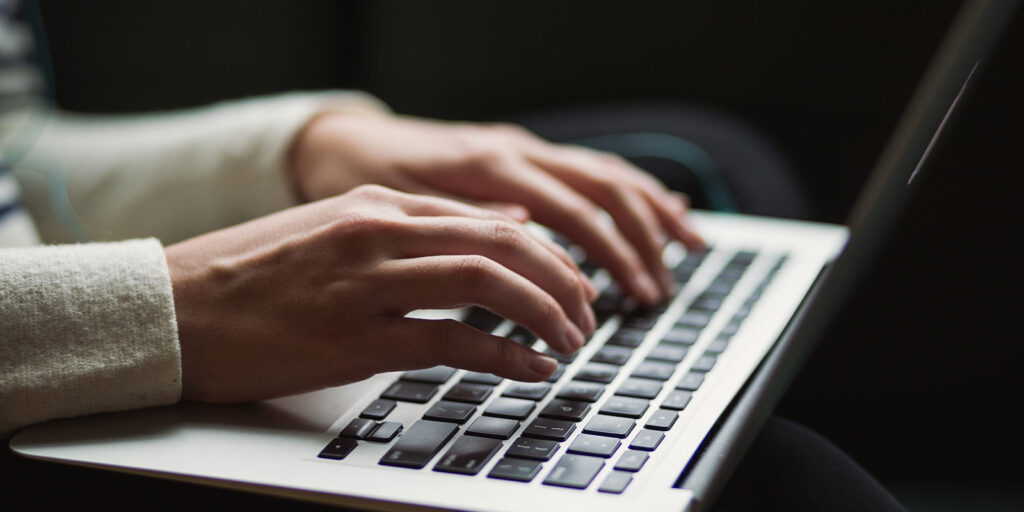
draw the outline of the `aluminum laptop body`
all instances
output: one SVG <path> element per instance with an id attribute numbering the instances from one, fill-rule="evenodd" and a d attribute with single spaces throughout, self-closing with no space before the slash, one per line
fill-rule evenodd
<path id="1" fill-rule="evenodd" d="M 879 161 L 847 227 L 694 211 L 693 222 L 714 250 L 693 255 L 671 244 L 663 256 L 683 287 L 665 307 L 642 311 L 618 297 L 606 273 L 597 269 L 593 279 L 603 295 L 597 300 L 602 324 L 575 357 L 564 359 L 560 379 L 534 386 L 443 368 L 414 372 L 382 374 L 356 384 L 246 405 L 222 406 L 186 404 L 54 421 L 26 428 L 11 441 L 11 448 L 27 457 L 201 483 L 351 507 L 386 510 L 444 509 L 500 511 L 559 510 L 619 510 L 628 506 L 652 512 L 700 509 L 714 499 L 799 367 L 823 327 L 870 259 L 910 195 L 916 174 L 979 61 L 987 55 L 1015 3 L 974 1 L 963 8 Z M 524 334 L 507 320 L 497 319 L 484 328 L 513 339 Z M 472 323 L 476 310 L 420 312 L 422 316 L 455 316 Z M 544 351 L 543 341 L 525 340 Z"/>

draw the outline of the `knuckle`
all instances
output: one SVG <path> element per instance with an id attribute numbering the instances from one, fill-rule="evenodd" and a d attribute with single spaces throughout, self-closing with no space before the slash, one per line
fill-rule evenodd
<path id="1" fill-rule="evenodd" d="M 470 287 L 483 281 L 488 281 L 494 276 L 496 263 L 484 256 L 480 255 L 469 255 L 462 257 L 456 270 L 457 275 Z"/>
<path id="2" fill-rule="evenodd" d="M 500 170 L 506 167 L 511 157 L 507 151 L 494 145 L 486 144 L 475 144 L 465 149 L 462 156 L 463 165 L 469 169 L 477 173 L 492 173 Z"/>
<path id="3" fill-rule="evenodd" d="M 392 190 L 377 184 L 362 184 L 352 189 L 349 194 L 359 197 L 375 199 L 382 199 L 392 197 L 394 193 Z"/>
<path id="4" fill-rule="evenodd" d="M 492 240 L 497 244 L 507 250 L 512 251 L 518 251 L 524 248 L 526 244 L 525 234 L 520 227 L 506 221 L 500 220 L 496 220 L 490 222 L 489 233 Z"/>

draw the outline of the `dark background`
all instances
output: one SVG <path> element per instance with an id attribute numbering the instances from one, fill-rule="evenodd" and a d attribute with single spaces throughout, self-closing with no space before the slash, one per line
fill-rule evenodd
<path id="1" fill-rule="evenodd" d="M 186 107 L 221 100 L 294 89 L 361 88 L 378 95 L 398 112 L 450 119 L 492 120 L 546 108 L 637 100 L 655 100 L 706 105 L 743 117 L 766 133 L 791 159 L 810 198 L 816 221 L 841 222 L 960 2 L 947 1 L 873 1 L 838 7 L 822 1 L 762 2 L 460 2 L 204 1 L 148 2 L 144 1 L 43 2 L 55 72 L 57 101 L 63 108 L 91 112 L 128 112 Z M 989 506 L 1024 502 L 1020 408 L 1024 390 L 1019 373 L 1024 339 L 1011 324 L 1018 320 L 1022 274 L 1017 239 L 1024 231 L 1018 210 L 1024 137 L 1023 17 L 1019 13 L 946 139 L 900 227 L 781 404 L 779 413 L 809 425 L 838 443 L 908 504 L 931 503 Z"/>

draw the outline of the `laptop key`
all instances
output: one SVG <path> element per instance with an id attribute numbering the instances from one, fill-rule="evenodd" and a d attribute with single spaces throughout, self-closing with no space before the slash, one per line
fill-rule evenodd
<path id="1" fill-rule="evenodd" d="M 340 438 L 363 439 L 373 431 L 377 426 L 376 422 L 368 419 L 358 418 L 354 418 L 342 429 L 338 436 Z"/>
<path id="2" fill-rule="evenodd" d="M 360 417 L 367 419 L 380 420 L 384 419 L 396 406 L 396 401 L 385 399 L 375 399 L 360 413 Z"/>
<path id="3" fill-rule="evenodd" d="M 604 386 L 599 384 L 575 381 L 569 381 L 560 391 L 557 395 L 557 398 L 579 401 L 594 402 L 598 400 L 604 391 Z"/>
<path id="4" fill-rule="evenodd" d="M 652 399 L 656 397 L 660 394 L 662 388 L 660 381 L 641 378 L 630 378 L 623 382 L 615 393 L 616 395 L 647 399 Z"/>
<path id="5" fill-rule="evenodd" d="M 599 363 L 586 363 L 576 374 L 573 378 L 574 380 L 583 381 L 595 382 L 607 384 L 614 380 L 620 367 Z"/>
<path id="6" fill-rule="evenodd" d="M 371 434 L 367 436 L 365 440 L 370 442 L 383 443 L 389 442 L 397 436 L 403 429 L 403 425 L 399 422 L 388 421 L 380 423 Z"/>
<path id="7" fill-rule="evenodd" d="M 730 338 L 727 336 L 723 336 L 720 334 L 719 338 L 715 339 L 706 349 L 706 352 L 713 354 L 719 354 L 723 352 L 727 348 Z"/>
<path id="8" fill-rule="evenodd" d="M 524 327 L 518 325 L 505 337 L 522 345 L 529 347 L 533 345 L 536 342 L 537 338 L 534 334 Z"/>
<path id="9" fill-rule="evenodd" d="M 664 438 L 664 433 L 654 430 L 642 429 L 635 437 L 628 447 L 631 449 L 649 451 L 654 451 Z"/>
<path id="10" fill-rule="evenodd" d="M 654 412 L 645 425 L 645 428 L 655 430 L 667 431 L 674 425 L 678 418 L 678 412 L 667 409 L 659 409 Z"/>
<path id="11" fill-rule="evenodd" d="M 639 471 L 649 458 L 648 452 L 636 450 L 626 450 L 619 458 L 614 467 L 615 470 L 624 471 L 635 472 Z"/>
<path id="12" fill-rule="evenodd" d="M 499 384 L 503 381 L 503 378 L 489 373 L 475 372 L 466 372 L 463 376 L 460 382 L 465 382 L 489 385 L 493 386 Z"/>
<path id="13" fill-rule="evenodd" d="M 587 455 L 591 455 L 606 458 L 611 457 L 617 450 L 622 442 L 613 438 L 602 436 L 586 434 L 581 434 L 575 438 L 568 448 L 566 452 Z"/>
<path id="14" fill-rule="evenodd" d="M 696 391 L 704 381 L 705 374 L 698 372 L 689 372 L 683 377 L 675 388 L 690 391 Z"/>
<path id="15" fill-rule="evenodd" d="M 561 378 L 564 373 L 566 368 L 566 364 L 559 363 L 556 368 L 556 369 L 548 379 L 545 381 L 551 383 L 557 382 Z"/>
<path id="16" fill-rule="evenodd" d="M 317 455 L 320 458 L 335 460 L 343 460 L 358 444 L 358 442 L 352 439 L 335 438 Z"/>
<path id="17" fill-rule="evenodd" d="M 675 390 L 668 394 L 661 406 L 663 409 L 678 410 L 684 410 L 692 398 L 692 393 L 684 390 Z"/>
<path id="18" fill-rule="evenodd" d="M 546 382 L 532 383 L 515 382 L 509 385 L 502 394 L 503 397 L 508 397 L 539 401 L 547 395 L 551 388 L 551 384 Z"/>
<path id="19" fill-rule="evenodd" d="M 704 354 L 695 362 L 691 368 L 692 371 L 703 372 L 708 372 L 713 368 L 717 361 L 717 357 L 713 354 Z"/>
<path id="20" fill-rule="evenodd" d="M 380 459 L 379 464 L 419 469 L 424 467 L 442 447 L 446 443 L 453 437 L 458 430 L 457 426 L 451 423 L 433 421 L 429 420 L 418 420 L 405 432 L 385 455 Z"/>
<path id="21" fill-rule="evenodd" d="M 662 381 L 669 379 L 675 373 L 676 367 L 674 364 L 661 361 L 645 360 L 638 365 L 630 376 L 648 379 L 652 379 Z"/>
<path id="22" fill-rule="evenodd" d="M 687 348 L 683 346 L 667 343 L 663 343 L 654 347 L 647 356 L 648 359 L 677 363 L 681 362 L 685 357 L 687 353 Z"/>
<path id="23" fill-rule="evenodd" d="M 604 459 L 585 455 L 565 454 L 560 459 L 543 483 L 549 485 L 581 489 L 585 489 L 604 466 Z"/>
<path id="24" fill-rule="evenodd" d="M 693 328 L 698 329 L 702 329 L 707 326 L 711 319 L 711 315 L 704 312 L 696 311 L 689 311 L 680 318 L 680 319 L 676 321 L 676 326 Z"/>
<path id="25" fill-rule="evenodd" d="M 477 307 L 470 307 L 466 317 L 461 321 L 482 331 L 490 333 L 503 321 L 503 318 L 485 309 Z"/>
<path id="26" fill-rule="evenodd" d="M 576 428 L 574 423 L 568 421 L 545 418 L 537 418 L 525 428 L 522 434 L 523 436 L 558 441 L 563 441 L 569 437 Z"/>
<path id="27" fill-rule="evenodd" d="M 501 440 L 463 435 L 457 439 L 434 467 L 433 471 L 472 475 L 476 475 L 498 451 L 502 445 Z"/>
<path id="28" fill-rule="evenodd" d="M 514 420 L 494 417 L 482 416 L 474 421 L 467 429 L 466 434 L 505 440 L 510 438 L 515 431 L 519 428 L 520 423 Z"/>
<path id="29" fill-rule="evenodd" d="M 564 354 L 556 351 L 550 348 L 549 348 L 544 351 L 544 354 L 554 359 L 560 363 L 567 364 L 572 363 L 578 355 L 578 352 L 574 352 L 570 354 Z"/>
<path id="30" fill-rule="evenodd" d="M 675 327 L 667 332 L 662 339 L 662 343 L 668 343 L 684 345 L 692 345 L 699 338 L 700 330 L 686 327 Z"/>
<path id="31" fill-rule="evenodd" d="M 441 384 L 445 383 L 457 370 L 453 368 L 444 366 L 435 366 L 435 367 L 418 370 L 409 371 L 402 374 L 400 378 L 402 380 Z"/>
<path id="32" fill-rule="evenodd" d="M 558 449 L 559 445 L 556 441 L 523 437 L 519 437 L 506 452 L 506 457 L 515 457 L 546 461 L 550 459 Z"/>
<path id="33" fill-rule="evenodd" d="M 538 416 L 549 418 L 560 419 L 577 422 L 583 419 L 590 410 L 591 406 L 588 402 L 571 401 L 556 398 L 550 401 L 540 412 Z"/>
<path id="34" fill-rule="evenodd" d="M 533 411 L 536 407 L 535 401 L 512 398 L 500 397 L 494 400 L 485 410 L 482 415 L 486 416 L 522 420 L 526 419 Z"/>
<path id="35" fill-rule="evenodd" d="M 497 463 L 488 475 L 489 478 L 492 478 L 525 482 L 531 481 L 539 472 L 542 466 L 541 461 L 506 457 Z"/>
<path id="36" fill-rule="evenodd" d="M 393 384 L 382 393 L 382 398 L 400 401 L 419 403 L 426 403 L 435 395 L 438 390 L 438 385 L 425 383 L 399 380 Z"/>
<path id="37" fill-rule="evenodd" d="M 484 402 L 490 395 L 493 390 L 492 386 L 463 382 L 459 382 L 450 388 L 448 392 L 442 397 L 442 400 L 480 404 Z"/>
<path id="38" fill-rule="evenodd" d="M 621 494 L 631 482 L 633 478 L 631 473 L 619 471 L 613 471 L 607 475 L 598 489 L 599 492 L 617 494 Z"/>
<path id="39" fill-rule="evenodd" d="M 612 336 L 606 343 L 607 345 L 620 346 L 631 348 L 635 348 L 641 345 L 648 331 L 623 328 L 612 335 Z"/>
<path id="40" fill-rule="evenodd" d="M 615 346 L 604 346 L 591 358 L 591 362 L 611 364 L 620 366 L 628 362 L 634 351 L 630 348 Z"/>
<path id="41" fill-rule="evenodd" d="M 461 424 L 466 422 L 476 411 L 476 406 L 469 404 L 445 401 L 442 400 L 432 405 L 424 415 L 424 419 L 442 421 L 452 422 Z"/>
<path id="42" fill-rule="evenodd" d="M 643 416 L 649 407 L 649 401 L 641 399 L 619 396 L 611 396 L 604 404 L 599 411 L 601 414 L 627 417 L 637 419 Z"/>
<path id="43" fill-rule="evenodd" d="M 621 438 L 628 436 L 635 426 L 635 421 L 628 418 L 609 416 L 598 414 L 591 419 L 586 425 L 583 430 L 584 433 Z"/>

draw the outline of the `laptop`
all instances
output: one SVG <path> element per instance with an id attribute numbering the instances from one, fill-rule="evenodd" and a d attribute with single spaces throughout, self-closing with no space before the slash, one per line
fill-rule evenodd
<path id="1" fill-rule="evenodd" d="M 589 264 L 583 254 L 563 239 L 601 292 L 593 306 L 601 325 L 574 356 L 559 355 L 560 369 L 545 383 L 523 383 L 447 367 L 383 374 L 355 384 L 245 405 L 184 404 L 48 422 L 26 428 L 10 441 L 13 451 L 31 458 L 167 478 L 350 507 L 380 510 L 619 510 L 627 506 L 652 512 L 706 509 L 713 502 L 851 286 L 869 264 L 917 184 L 925 161 L 1016 6 L 1014 1 L 971 0 L 962 8 L 886 147 L 846 226 L 693 211 L 692 221 L 712 249 L 692 253 L 672 243 L 663 257 L 679 285 L 679 292 L 664 304 L 644 309 L 622 295 L 604 271 Z M 545 352 L 548 347 L 523 328 L 477 307 L 454 311 L 419 311 L 423 318 L 454 318 Z"/>

